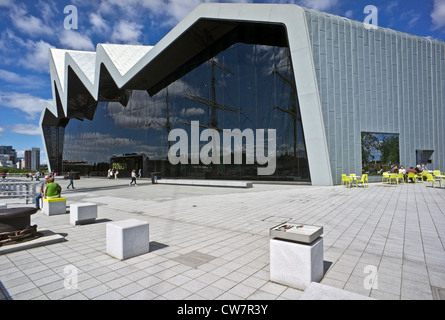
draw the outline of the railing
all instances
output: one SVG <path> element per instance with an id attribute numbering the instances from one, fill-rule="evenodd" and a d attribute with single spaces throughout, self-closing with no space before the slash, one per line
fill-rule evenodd
<path id="1" fill-rule="evenodd" d="M 0 198 L 24 198 L 27 205 L 29 200 L 33 201 L 33 199 L 37 194 L 40 190 L 39 189 L 41 182 L 32 182 L 16 180 L 4 179 L 0 179 Z"/>

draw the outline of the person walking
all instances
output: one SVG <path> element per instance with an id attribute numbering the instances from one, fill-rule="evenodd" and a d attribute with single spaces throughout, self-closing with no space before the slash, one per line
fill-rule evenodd
<path id="1" fill-rule="evenodd" d="M 72 171 L 70 171 L 68 177 L 68 178 L 70 181 L 69 186 L 68 184 L 67 189 L 69 189 L 71 185 L 73 190 L 74 189 L 75 189 L 73 182 L 74 176 L 74 172 Z"/>
<path id="2" fill-rule="evenodd" d="M 131 181 L 129 185 L 130 187 L 133 183 L 134 181 L 135 186 L 137 186 L 136 179 L 136 172 L 134 168 L 131 173 Z"/>

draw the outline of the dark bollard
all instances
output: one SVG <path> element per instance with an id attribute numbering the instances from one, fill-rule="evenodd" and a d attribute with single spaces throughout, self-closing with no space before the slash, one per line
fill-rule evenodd
<path id="1" fill-rule="evenodd" d="M 18 207 L 20 208 L 0 209 L 0 233 L 12 232 L 26 229 L 26 228 L 30 227 L 31 217 L 32 214 L 36 213 L 37 209 L 28 207 Z"/>

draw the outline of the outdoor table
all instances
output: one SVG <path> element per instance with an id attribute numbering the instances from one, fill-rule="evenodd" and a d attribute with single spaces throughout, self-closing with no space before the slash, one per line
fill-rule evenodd
<path id="1" fill-rule="evenodd" d="M 445 175 L 437 175 L 434 177 L 437 177 L 441 179 L 440 182 L 440 187 L 442 187 L 442 181 L 445 180 Z"/>
<path id="2" fill-rule="evenodd" d="M 353 182 L 355 182 L 351 185 L 353 186 L 357 186 L 355 185 L 354 184 L 356 181 L 361 179 L 361 176 L 356 176 L 355 174 L 351 175 L 351 173 L 348 177 L 353 179 Z"/>

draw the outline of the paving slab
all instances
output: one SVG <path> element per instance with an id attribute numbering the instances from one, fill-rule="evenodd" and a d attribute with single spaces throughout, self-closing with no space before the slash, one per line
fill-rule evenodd
<path id="1" fill-rule="evenodd" d="M 37 212 L 31 218 L 33 224 L 38 224 L 38 230 L 49 230 L 63 237 L 66 241 L 0 254 L 0 285 L 3 299 L 229 299 L 249 300 L 254 299 L 299 299 L 305 292 L 270 282 L 269 250 L 270 228 L 284 222 L 323 226 L 324 274 L 320 284 L 370 298 L 381 299 L 443 299 L 445 290 L 445 245 L 445 188 L 426 187 L 423 183 L 392 185 L 371 182 L 369 188 L 317 187 L 302 185 L 254 184 L 252 188 L 222 188 L 195 186 L 151 184 L 151 179 L 138 179 L 138 186 L 128 186 L 130 179 L 82 178 L 76 182 L 76 190 L 65 190 L 69 181 L 58 180 L 64 190 L 62 195 L 67 198 L 67 210 L 72 203 L 98 203 L 98 217 L 93 224 L 70 226 L 69 215 L 47 216 Z M 106 254 L 106 222 L 136 219 L 150 223 L 150 252 L 124 261 L 118 261 Z M 372 288 L 364 288 L 365 279 L 370 275 L 369 270 L 374 270 L 378 280 Z M 1 199 L 9 208 L 23 206 L 21 199 Z M 77 290 L 63 285 L 66 280 L 78 282 Z"/>

